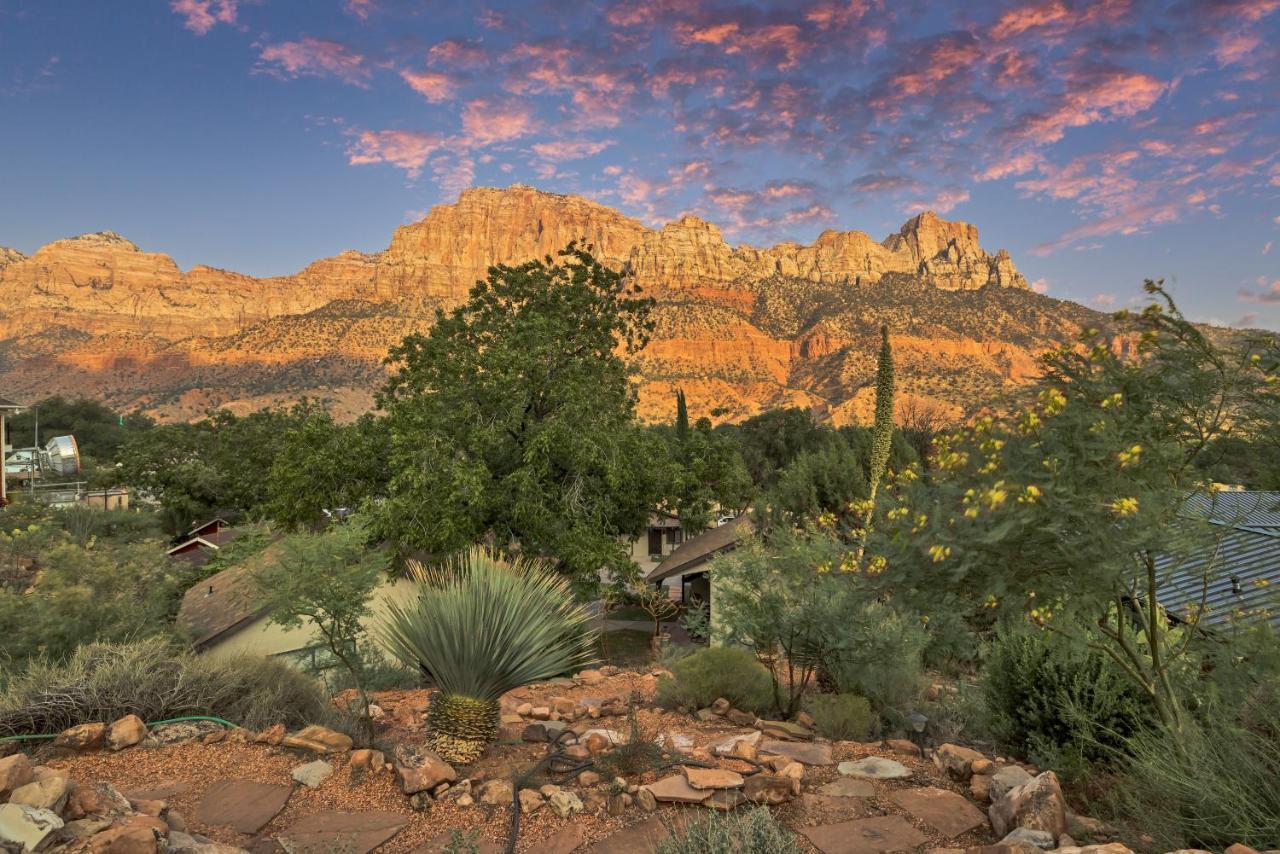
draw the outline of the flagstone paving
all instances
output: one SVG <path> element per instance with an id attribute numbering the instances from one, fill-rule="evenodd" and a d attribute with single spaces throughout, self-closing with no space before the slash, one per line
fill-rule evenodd
<path id="1" fill-rule="evenodd" d="M 207 824 L 228 826 L 240 833 L 253 834 L 265 826 L 283 809 L 293 790 L 292 786 L 270 784 L 244 780 L 228 780 L 214 784 L 207 792 L 199 805 L 197 813 L 198 820 Z"/>
<path id="2" fill-rule="evenodd" d="M 927 842 L 927 837 L 899 815 L 890 815 L 805 828 L 799 830 L 810 842 L 824 854 L 879 854 L 883 852 L 911 850 Z"/>
<path id="3" fill-rule="evenodd" d="M 986 824 L 987 816 L 971 802 L 957 793 L 934 787 L 922 787 L 895 792 L 890 798 L 912 816 L 946 837 L 955 837 Z"/>
<path id="4" fill-rule="evenodd" d="M 284 848 L 292 854 L 325 854 L 339 850 L 345 854 L 366 854 L 391 839 L 408 823 L 408 817 L 390 812 L 354 812 L 326 811 L 302 818 L 278 836 Z"/>

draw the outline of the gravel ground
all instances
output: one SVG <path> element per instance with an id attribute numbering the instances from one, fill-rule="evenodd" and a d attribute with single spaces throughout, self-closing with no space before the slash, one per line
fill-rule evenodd
<path id="1" fill-rule="evenodd" d="M 194 741 L 158 747 L 139 747 L 116 754 L 103 752 L 47 760 L 47 764 L 65 769 L 79 782 L 107 781 L 124 791 L 178 786 L 181 790 L 167 798 L 171 808 L 181 813 L 192 830 L 224 843 L 249 848 L 254 839 L 222 827 L 205 826 L 196 821 L 197 805 L 210 786 L 222 780 L 243 779 L 266 783 L 291 784 L 290 771 L 315 757 L 275 747 L 229 740 L 209 745 Z M 447 799 L 433 804 L 428 812 L 414 812 L 388 772 L 355 779 L 349 774 L 346 755 L 330 758 L 336 772 L 315 789 L 298 787 L 281 813 L 259 834 L 263 837 L 274 836 L 302 817 L 326 810 L 395 812 L 409 817 L 409 825 L 379 850 L 388 854 L 409 852 L 449 829 L 478 831 L 485 840 L 502 841 L 507 833 L 508 817 L 505 809 L 480 805 L 462 808 Z M 876 797 L 865 799 L 837 799 L 811 795 L 819 786 L 839 777 L 836 767 L 806 768 L 805 795 L 774 810 L 784 823 L 794 828 L 904 812 L 889 799 L 894 791 L 919 786 L 936 786 L 966 793 L 939 773 L 931 761 L 894 753 L 877 745 L 840 742 L 834 746 L 836 762 L 873 754 L 893 757 L 916 772 L 910 780 L 875 782 Z M 619 818 L 601 812 L 561 819 L 545 808 L 523 817 L 519 851 L 543 851 L 543 842 L 571 823 L 580 828 L 588 842 L 602 839 L 649 816 L 635 807 Z M 634 691 L 647 701 L 652 698 L 655 680 L 651 675 L 623 673 L 591 686 L 562 684 L 533 686 L 513 692 L 503 703 L 510 708 L 527 701 L 537 705 L 553 697 L 584 698 L 627 697 Z M 693 737 L 696 747 L 707 747 L 744 730 L 725 721 L 702 723 L 686 715 L 643 706 L 637 714 L 642 732 L 648 737 L 677 732 Z M 426 691 L 391 691 L 378 694 L 376 701 L 385 711 L 379 742 L 421 741 L 421 713 L 426 705 Z M 506 777 L 535 763 L 542 754 L 541 745 L 497 745 L 466 774 L 474 780 Z M 992 842 L 989 827 L 953 839 L 942 839 L 917 822 L 912 822 L 931 838 L 927 847 L 963 848 Z M 587 723 L 627 733 L 626 717 L 609 717 Z M 629 778 L 640 785 L 674 772 L 670 770 Z M 679 808 L 667 806 L 661 811 L 673 817 Z M 585 797 L 583 787 L 567 783 Z"/>

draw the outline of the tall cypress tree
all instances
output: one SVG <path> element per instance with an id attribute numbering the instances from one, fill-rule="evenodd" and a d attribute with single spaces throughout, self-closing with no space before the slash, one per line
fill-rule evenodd
<path id="1" fill-rule="evenodd" d="M 682 446 L 687 442 L 689 435 L 689 422 L 688 413 L 685 395 L 681 388 L 677 392 L 677 411 L 676 428 L 677 438 Z"/>

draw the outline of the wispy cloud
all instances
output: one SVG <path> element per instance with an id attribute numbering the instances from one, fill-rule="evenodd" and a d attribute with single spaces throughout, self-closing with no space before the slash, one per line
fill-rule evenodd
<path id="1" fill-rule="evenodd" d="M 410 178 L 417 178 L 430 157 L 444 144 L 444 137 L 437 133 L 422 131 L 394 130 L 365 131 L 357 133 L 347 149 L 348 162 L 353 165 L 364 165 L 384 163 L 403 169 Z"/>
<path id="2" fill-rule="evenodd" d="M 452 99 L 456 93 L 456 86 L 453 80 L 446 74 L 432 71 L 416 71 L 405 69 L 400 72 L 401 77 L 409 87 L 432 103 L 439 103 Z"/>
<path id="3" fill-rule="evenodd" d="M 1280 280 L 1276 280 L 1259 292 L 1246 289 L 1240 289 L 1237 295 L 1239 300 L 1247 303 L 1280 304 Z"/>
<path id="4" fill-rule="evenodd" d="M 372 72 L 364 56 L 352 50 L 341 42 L 307 36 L 299 39 L 265 46 L 260 53 L 260 69 L 275 76 L 287 79 L 293 79 L 304 76 L 331 76 L 353 85 L 367 88 Z"/>

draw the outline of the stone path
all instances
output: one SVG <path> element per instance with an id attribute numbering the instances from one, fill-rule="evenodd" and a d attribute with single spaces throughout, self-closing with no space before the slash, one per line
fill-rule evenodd
<path id="1" fill-rule="evenodd" d="M 871 818 L 801 829 L 801 833 L 824 854 L 879 854 L 883 852 L 910 850 L 922 845 L 927 841 L 927 837 L 902 817 L 894 815 Z"/>
<path id="2" fill-rule="evenodd" d="M 946 837 L 954 837 L 983 826 L 987 823 L 987 816 L 967 799 L 960 795 L 950 791 L 932 787 L 925 787 L 900 791 L 893 794 L 892 799 L 911 815 Z"/>
<path id="3" fill-rule="evenodd" d="M 388 812 L 349 812 L 329 811 L 311 815 L 301 819 L 280 834 L 279 839 L 283 847 L 292 854 L 326 854 L 337 851 L 347 854 L 366 854 L 395 836 L 408 822 L 408 817 Z"/>
<path id="4" fill-rule="evenodd" d="M 283 809 L 293 790 L 291 786 L 269 784 L 243 780 L 229 780 L 214 784 L 207 792 L 198 807 L 197 818 L 205 824 L 228 826 L 242 834 L 251 835 L 256 833 L 267 824 Z"/>

